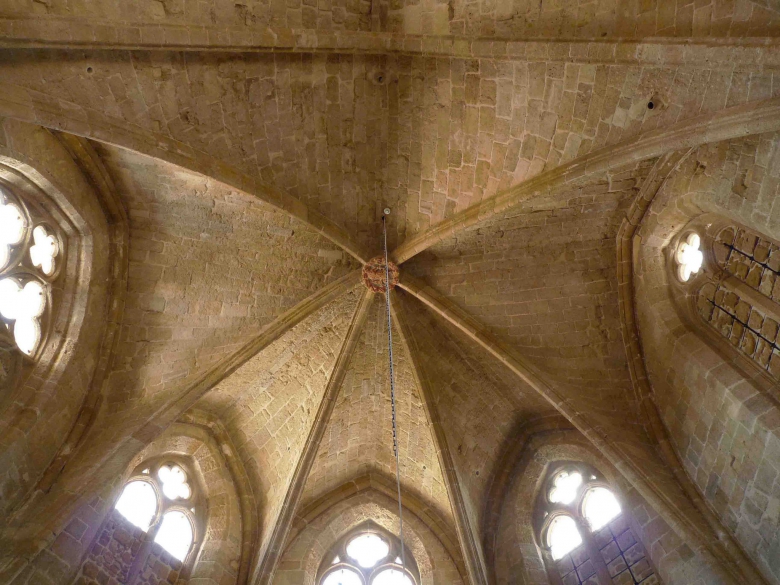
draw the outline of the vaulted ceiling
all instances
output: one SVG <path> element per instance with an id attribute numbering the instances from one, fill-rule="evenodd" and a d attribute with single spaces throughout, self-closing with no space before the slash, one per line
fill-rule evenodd
<path id="1" fill-rule="evenodd" d="M 617 465 L 630 466 L 640 486 L 645 473 L 670 478 L 641 415 L 621 327 L 618 232 L 665 154 L 753 133 L 778 131 L 780 2 L 767 1 L 464 2 L 329 2 L 315 9 L 305 2 L 142 0 L 131 17 L 114 1 L 15 0 L 0 9 L 0 116 L 87 138 L 126 210 L 129 232 L 127 286 L 120 332 L 103 392 L 105 400 L 89 445 L 67 466 L 62 479 L 72 497 L 91 480 L 105 481 L 98 464 L 197 411 L 221 422 L 237 451 L 256 501 L 260 537 L 253 552 L 258 574 L 272 572 L 296 512 L 317 505 L 364 478 L 391 483 L 395 478 L 384 295 L 369 292 L 360 282 L 361 265 L 382 250 L 382 209 L 389 207 L 387 239 L 391 257 L 400 264 L 400 284 L 391 295 L 401 489 L 455 542 L 473 584 L 487 582 L 479 548 L 488 500 L 506 451 L 523 427 L 556 414 L 567 418 Z M 662 495 L 685 516 L 685 500 L 678 485 Z"/>

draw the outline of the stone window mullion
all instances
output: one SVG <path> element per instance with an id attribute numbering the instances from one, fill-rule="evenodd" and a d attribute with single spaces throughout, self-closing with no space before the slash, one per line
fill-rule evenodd
<path id="1" fill-rule="evenodd" d="M 562 577 L 560 573 L 556 568 L 557 566 L 556 562 L 553 558 L 551 552 L 548 550 L 542 550 L 542 554 L 543 558 L 545 571 L 549 581 L 550 585 L 563 585 Z"/>
<path id="2" fill-rule="evenodd" d="M 161 514 L 150 527 L 149 530 L 145 533 L 143 543 L 138 553 L 135 557 L 128 573 L 127 583 L 133 583 L 136 577 L 145 567 L 152 552 L 155 538 L 160 526 L 163 514 Z"/>
<path id="3" fill-rule="evenodd" d="M 612 580 L 610 576 L 608 568 L 602 557 L 601 553 L 588 523 L 579 515 L 579 514 L 574 516 L 574 519 L 580 532 L 583 542 L 582 546 L 585 547 L 593 565 L 600 585 L 612 585 Z"/>
<path id="4" fill-rule="evenodd" d="M 143 543 L 138 553 L 135 557 L 128 573 L 128 578 L 127 583 L 133 583 L 140 572 L 146 567 L 149 558 L 152 554 L 156 536 L 160 529 L 165 514 L 169 507 L 166 503 L 165 496 L 162 495 L 162 487 L 156 478 L 151 480 L 154 482 L 156 491 L 159 495 L 158 508 L 158 512 L 149 528 L 145 533 Z"/>

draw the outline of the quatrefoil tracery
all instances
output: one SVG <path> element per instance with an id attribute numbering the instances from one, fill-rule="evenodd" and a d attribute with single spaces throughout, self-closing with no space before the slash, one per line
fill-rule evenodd
<path id="1" fill-rule="evenodd" d="M 49 281 L 56 276 L 58 260 L 61 250 L 60 241 L 55 232 L 43 223 L 35 214 L 31 213 L 24 201 L 15 198 L 7 191 L 0 187 L 0 320 L 6 326 L 0 329 L 23 354 L 31 357 L 35 355 L 41 343 L 44 329 L 41 322 L 45 319 L 49 300 Z"/>
<path id="2" fill-rule="evenodd" d="M 34 244 L 30 249 L 30 255 L 33 265 L 40 268 L 45 275 L 49 276 L 53 274 L 55 269 L 55 259 L 59 250 L 59 246 L 56 237 L 48 233 L 45 226 L 39 225 L 33 231 L 33 238 Z"/>

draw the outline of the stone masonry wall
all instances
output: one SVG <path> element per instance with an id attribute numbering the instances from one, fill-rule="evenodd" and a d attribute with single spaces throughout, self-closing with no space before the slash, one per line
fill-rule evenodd
<path id="1" fill-rule="evenodd" d="M 129 523 L 118 511 L 114 510 L 110 515 L 87 556 L 75 581 L 80 585 L 91 585 L 108 582 L 113 580 L 118 583 L 127 583 L 132 566 L 143 546 L 146 534 L 140 529 Z"/>
<path id="2" fill-rule="evenodd" d="M 113 501 L 112 495 L 117 482 L 115 481 L 104 490 L 101 495 L 84 504 L 78 508 L 62 531 L 54 537 L 48 547 L 40 552 L 15 578 L 11 585 L 69 585 L 79 571 L 84 556 L 90 548 L 101 528 L 103 520 L 110 511 L 110 507 Z"/>
<path id="3" fill-rule="evenodd" d="M 658 196 L 640 231 L 643 244 L 635 270 L 638 317 L 643 347 L 654 396 L 678 454 L 686 470 L 706 502 L 771 583 L 780 583 L 780 408 L 730 362 L 739 352 L 715 351 L 694 328 L 708 326 L 695 314 L 690 315 L 690 326 L 681 319 L 672 297 L 681 294 L 668 279 L 663 248 L 691 218 L 702 212 L 715 212 L 777 240 L 780 231 L 774 207 L 780 182 L 777 163 L 780 152 L 778 136 L 770 135 L 732 141 L 699 149 L 670 180 Z"/>
<path id="4" fill-rule="evenodd" d="M 172 584 L 177 582 L 182 563 L 172 557 L 157 544 L 153 544 L 142 568 L 133 574 L 134 565 L 139 561 L 139 556 L 146 551 L 145 543 L 147 534 L 127 521 L 118 511 L 114 510 L 107 519 L 104 526 L 86 558 L 73 585 L 153 585 Z"/>
<path id="5" fill-rule="evenodd" d="M 547 585 L 548 579 L 538 542 L 534 520 L 540 479 L 546 476 L 550 464 L 559 461 L 582 461 L 598 469 L 611 484 L 623 506 L 622 522 L 609 529 L 611 535 L 618 538 L 618 549 L 627 553 L 636 542 L 640 543 L 649 565 L 639 564 L 634 571 L 626 571 L 610 545 L 606 533 L 597 536 L 607 564 L 614 563 L 612 576 L 621 584 L 636 575 L 642 579 L 658 579 L 666 585 L 712 585 L 723 582 L 711 571 L 707 561 L 697 554 L 670 527 L 667 523 L 622 477 L 609 463 L 602 459 L 579 432 L 571 430 L 535 434 L 525 448 L 525 452 L 514 471 L 514 478 L 504 501 L 501 517 L 496 533 L 488 536 L 495 539 L 495 560 L 496 582 L 500 585 Z M 623 558 L 627 565 L 635 565 L 641 561 L 636 549 Z M 588 570 L 584 566 L 581 572 L 575 572 L 571 579 L 581 576 L 586 583 Z M 587 559 L 578 557 L 576 566 L 582 565 Z M 649 576 L 648 565 L 655 570 L 655 577 Z M 630 528 L 630 535 L 624 535 L 626 528 Z M 573 573 L 564 567 L 564 574 Z"/>

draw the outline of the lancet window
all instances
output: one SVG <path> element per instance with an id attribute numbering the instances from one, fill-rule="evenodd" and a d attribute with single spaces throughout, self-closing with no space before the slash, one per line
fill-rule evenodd
<path id="1" fill-rule="evenodd" d="M 60 272 L 65 242 L 51 220 L 36 208 L 30 205 L 14 191 L 5 185 L 0 185 L 0 343 L 33 359 L 38 356 L 45 342 L 52 305 L 52 284 Z"/>
<path id="2" fill-rule="evenodd" d="M 557 585 L 652 585 L 660 583 L 641 544 L 629 526 L 628 517 L 611 487 L 594 469 L 579 463 L 569 463 L 557 467 L 548 476 L 544 490 L 539 496 L 540 522 L 539 536 L 551 582 Z"/>
<path id="3" fill-rule="evenodd" d="M 127 482 L 115 506 L 116 510 L 128 521 L 148 534 L 150 540 L 159 545 L 177 560 L 185 562 L 193 550 L 197 535 L 197 511 L 202 505 L 187 472 L 182 465 L 173 461 L 163 460 L 156 464 L 147 466 Z"/>
<path id="4" fill-rule="evenodd" d="M 403 553 L 403 560 L 399 540 L 375 526 L 370 525 L 351 532 L 336 543 L 330 550 L 323 561 L 320 570 L 319 585 L 418 585 L 419 579 L 415 562 L 408 548 Z"/>

